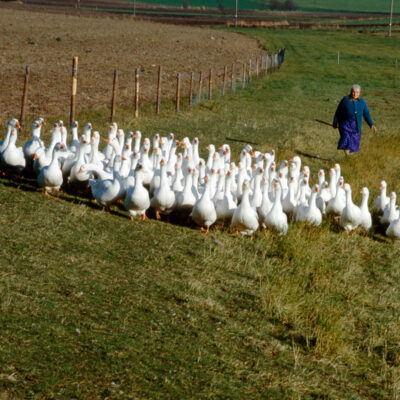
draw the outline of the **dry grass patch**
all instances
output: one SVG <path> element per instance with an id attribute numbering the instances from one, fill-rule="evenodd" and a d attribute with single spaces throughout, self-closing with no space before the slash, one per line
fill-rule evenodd
<path id="1" fill-rule="evenodd" d="M 79 56 L 78 89 L 77 106 L 78 110 L 102 107 L 110 103 L 114 68 L 121 72 L 119 79 L 118 102 L 122 104 L 133 104 L 134 92 L 134 68 L 141 68 L 141 101 L 155 101 L 156 95 L 157 69 L 160 64 L 163 68 L 163 97 L 170 97 L 175 93 L 176 73 L 185 73 L 182 83 L 182 92 L 188 92 L 189 74 L 193 71 L 206 73 L 212 67 L 221 74 L 224 66 L 242 60 L 247 61 L 252 54 L 259 54 L 260 48 L 256 39 L 233 33 L 217 31 L 206 28 L 197 28 L 145 22 L 133 18 L 91 17 L 19 10 L 11 10 L 0 6 L 0 33 L 3 39 L 1 47 L 0 65 L 1 97 L 2 119 L 19 116 L 25 63 L 30 63 L 32 73 L 28 105 L 28 115 L 48 117 L 69 112 L 72 56 Z"/>

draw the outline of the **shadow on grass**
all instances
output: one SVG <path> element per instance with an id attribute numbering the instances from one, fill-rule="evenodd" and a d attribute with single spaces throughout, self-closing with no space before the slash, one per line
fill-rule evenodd
<path id="1" fill-rule="evenodd" d="M 37 183 L 36 185 L 36 180 L 32 179 L 22 176 L 4 176 L 4 177 L 0 179 L 0 182 L 3 186 L 10 187 L 18 189 L 29 192 L 34 192 L 38 190 Z"/>
<path id="2" fill-rule="evenodd" d="M 333 160 L 331 159 L 321 157 L 318 155 L 314 155 L 300 151 L 301 150 L 296 149 L 294 152 L 299 155 L 310 158 L 315 159 L 326 161 L 333 162 Z"/>
<path id="3" fill-rule="evenodd" d="M 72 204 L 84 205 L 94 210 L 102 211 L 103 207 L 94 200 L 91 194 L 90 188 L 86 183 L 70 184 L 65 181 L 60 190 L 54 194 L 50 195 L 51 198 L 68 202 Z M 177 226 L 188 228 L 194 231 L 200 231 L 200 227 L 190 218 L 189 213 L 181 214 L 175 211 L 168 215 L 163 215 L 161 219 L 156 220 L 155 210 L 149 208 L 146 212 L 147 217 L 152 220 Z M 36 180 L 30 173 L 23 175 L 7 175 L 0 178 L 0 184 L 28 192 L 40 192 Z M 370 232 L 366 232 L 358 230 L 347 235 L 351 236 L 357 234 L 380 243 L 390 243 L 391 239 L 385 236 L 386 226 L 380 224 L 379 219 L 376 215 L 373 215 L 373 226 Z M 343 230 L 339 223 L 339 217 L 330 216 L 325 219 L 325 223 L 330 231 L 336 234 L 343 234 Z M 125 219 L 129 219 L 129 214 L 120 202 L 113 205 L 110 211 L 104 211 L 110 214 Z M 224 232 L 228 234 L 232 233 L 229 224 L 225 223 L 216 223 L 210 229 L 210 234 L 214 232 Z"/>
<path id="4" fill-rule="evenodd" d="M 277 318 L 270 318 L 268 321 L 276 327 L 276 332 L 271 332 L 270 335 L 276 339 L 287 344 L 288 345 L 292 346 L 295 344 L 302 348 L 305 352 L 315 347 L 317 343 L 317 338 L 314 336 L 309 336 L 303 335 L 293 331 L 294 329 L 293 325 L 289 323 L 283 323 Z"/>

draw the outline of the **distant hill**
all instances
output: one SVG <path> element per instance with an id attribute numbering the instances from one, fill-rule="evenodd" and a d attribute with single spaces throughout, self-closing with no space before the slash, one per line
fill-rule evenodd
<path id="1" fill-rule="evenodd" d="M 293 0 L 298 7 L 298 10 L 307 11 L 332 11 L 355 12 L 375 12 L 384 13 L 389 12 L 390 6 L 390 0 L 382 0 L 378 1 L 374 0 L 354 0 L 350 2 L 347 0 Z M 146 4 L 156 4 L 168 6 L 176 6 L 181 7 L 184 1 L 191 7 L 217 8 L 219 2 L 218 0 L 142 0 L 139 2 Z M 269 8 L 270 0 L 238 0 L 238 5 L 239 9 L 255 10 Z M 235 0 L 221 0 L 225 9 L 235 9 Z M 130 2 L 134 0 L 126 0 Z"/>

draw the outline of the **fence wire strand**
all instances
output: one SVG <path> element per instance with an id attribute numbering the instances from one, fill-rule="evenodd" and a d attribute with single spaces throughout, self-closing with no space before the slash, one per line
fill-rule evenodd
<path id="1" fill-rule="evenodd" d="M 72 68 L 70 62 L 64 60 L 57 62 L 50 66 L 42 66 L 30 65 L 30 75 L 27 106 L 27 116 L 40 116 L 64 114 L 68 114 L 70 109 Z M 243 88 L 249 87 L 256 77 L 257 69 L 260 77 L 275 70 L 275 58 L 278 62 L 279 67 L 284 60 L 284 48 L 276 55 L 261 54 L 255 58 L 249 58 L 226 67 L 226 75 L 223 68 L 212 69 L 212 98 L 217 98 L 223 95 L 223 81 L 225 75 L 225 85 L 224 94 L 236 94 L 238 85 Z M 96 66 L 82 62 L 78 64 L 77 103 L 77 110 L 94 109 L 99 109 L 110 106 L 111 101 L 114 69 L 109 64 L 100 70 Z M 13 117 L 19 116 L 26 64 L 14 64 L 0 65 L 0 103 L 2 107 L 1 116 L 3 120 Z M 189 106 L 189 98 L 190 84 L 193 74 L 193 82 L 191 108 L 210 99 L 209 86 L 209 78 L 210 70 L 180 73 L 180 111 Z M 139 103 L 155 103 L 157 94 L 158 66 L 146 67 L 141 66 L 139 70 Z M 136 68 L 118 70 L 117 104 L 122 105 L 134 106 L 135 92 L 135 74 Z M 163 106 L 163 101 L 172 100 L 176 94 L 177 72 L 166 71 L 161 74 L 161 111 Z M 200 73 L 202 73 L 202 84 L 200 89 Z M 49 90 L 42 90 L 43 86 Z"/>

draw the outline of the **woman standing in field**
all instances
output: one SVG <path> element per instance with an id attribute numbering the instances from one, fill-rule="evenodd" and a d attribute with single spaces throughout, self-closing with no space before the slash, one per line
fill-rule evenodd
<path id="1" fill-rule="evenodd" d="M 346 156 L 359 151 L 361 137 L 362 119 L 363 117 L 375 134 L 376 128 L 371 118 L 369 110 L 365 101 L 360 96 L 361 89 L 359 85 L 356 84 L 351 87 L 350 95 L 345 96 L 340 102 L 334 115 L 333 126 L 334 129 L 339 128 L 340 136 L 337 148 L 345 151 Z"/>

